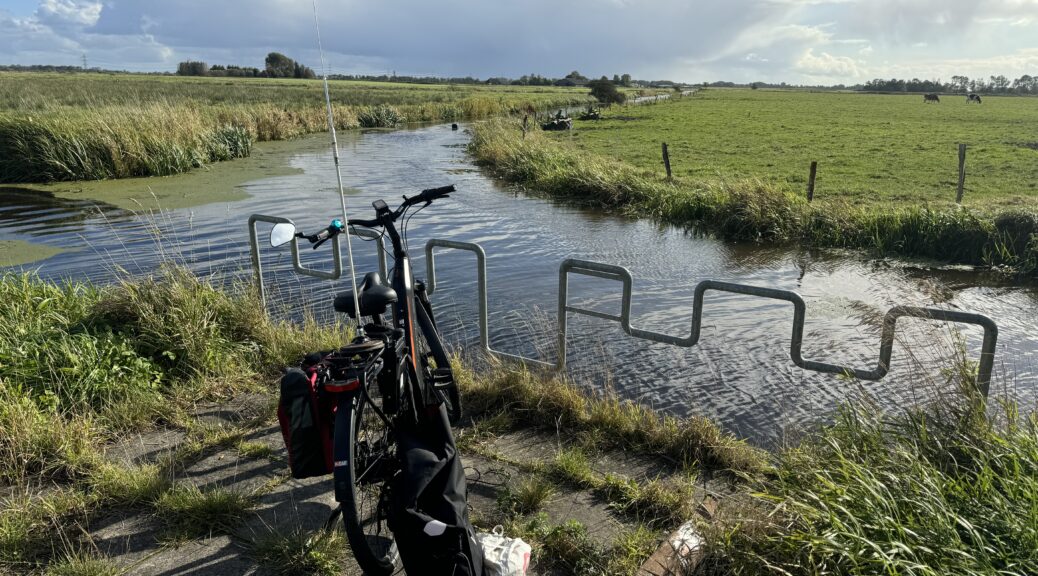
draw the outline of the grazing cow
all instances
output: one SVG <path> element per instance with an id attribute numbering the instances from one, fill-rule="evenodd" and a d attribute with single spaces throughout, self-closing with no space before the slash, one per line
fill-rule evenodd
<path id="1" fill-rule="evenodd" d="M 978 94 L 974 93 L 969 93 L 966 98 L 967 98 L 967 103 L 976 102 L 974 103 L 981 104 L 982 102 L 981 98 Z"/>
<path id="2" fill-rule="evenodd" d="M 940 102 L 938 94 L 934 93 L 929 93 L 924 95 L 924 103 L 928 103 L 933 102 L 938 103 Z"/>

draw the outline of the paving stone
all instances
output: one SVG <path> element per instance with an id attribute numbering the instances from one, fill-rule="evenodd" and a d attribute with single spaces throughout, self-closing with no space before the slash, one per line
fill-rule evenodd
<path id="1" fill-rule="evenodd" d="M 129 434 L 106 448 L 105 455 L 110 461 L 127 466 L 134 466 L 154 462 L 174 450 L 185 439 L 185 434 L 182 430 L 158 429 L 135 434 Z"/>

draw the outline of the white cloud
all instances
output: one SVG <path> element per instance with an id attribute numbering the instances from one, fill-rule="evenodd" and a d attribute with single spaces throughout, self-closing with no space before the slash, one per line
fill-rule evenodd
<path id="1" fill-rule="evenodd" d="M 809 76 L 817 76 L 847 78 L 859 78 L 863 76 L 863 72 L 860 68 L 858 62 L 851 58 L 847 57 L 834 56 L 824 51 L 816 56 L 811 48 L 795 63 L 795 70 Z"/>
<path id="2" fill-rule="evenodd" d="M 86 2 L 74 0 L 43 0 L 35 13 L 36 19 L 43 24 L 53 27 L 83 27 L 93 25 L 99 19 L 102 9 L 102 2 Z"/>

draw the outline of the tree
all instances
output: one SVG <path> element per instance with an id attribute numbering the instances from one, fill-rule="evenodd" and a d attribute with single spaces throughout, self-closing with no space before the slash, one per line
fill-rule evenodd
<path id="1" fill-rule="evenodd" d="M 1003 75 L 996 76 L 992 76 L 990 77 L 992 84 L 993 89 L 998 92 L 1005 92 L 1010 83 L 1007 77 Z"/>
<path id="2" fill-rule="evenodd" d="M 622 74 L 620 84 L 625 87 L 629 87 L 631 86 L 632 78 L 630 74 Z"/>
<path id="3" fill-rule="evenodd" d="M 185 76 L 205 76 L 208 74 L 209 68 L 205 62 L 199 61 L 185 61 L 178 64 L 176 75 Z"/>
<path id="4" fill-rule="evenodd" d="M 618 91 L 615 85 L 607 79 L 600 79 L 588 83 L 588 86 L 591 90 L 591 95 L 602 104 L 611 104 L 616 103 L 621 104 L 626 101 L 626 95 Z"/>
<path id="5" fill-rule="evenodd" d="M 573 80 L 574 82 L 579 81 L 586 81 L 588 80 L 585 76 L 581 75 L 578 71 L 574 70 L 565 76 L 566 79 Z"/>
<path id="6" fill-rule="evenodd" d="M 265 71 L 269 77 L 293 78 L 295 74 L 295 62 L 290 58 L 280 53 L 272 52 L 267 55 L 265 62 Z"/>
<path id="7" fill-rule="evenodd" d="M 970 81 L 969 77 L 961 75 L 953 75 L 952 80 L 953 84 L 956 85 L 961 92 L 965 92 L 969 91 Z"/>

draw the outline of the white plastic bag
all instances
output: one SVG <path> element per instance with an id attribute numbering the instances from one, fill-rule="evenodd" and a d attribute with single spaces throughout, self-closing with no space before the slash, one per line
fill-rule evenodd
<path id="1" fill-rule="evenodd" d="M 491 533 L 477 533 L 477 538 L 482 546 L 484 555 L 483 567 L 485 576 L 525 576 L 529 565 L 531 550 L 531 546 L 519 538 L 509 538 L 503 535 L 503 527 L 499 525 L 494 527 Z"/>

